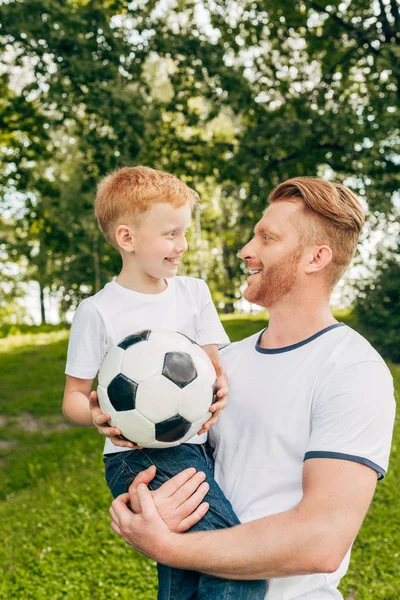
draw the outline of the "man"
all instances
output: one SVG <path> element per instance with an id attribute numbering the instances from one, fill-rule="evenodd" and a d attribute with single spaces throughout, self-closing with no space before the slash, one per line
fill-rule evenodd
<path id="1" fill-rule="evenodd" d="M 131 493 L 115 499 L 110 510 L 113 530 L 139 551 L 171 566 L 200 571 L 216 576 L 243 579 L 269 578 L 268 600 L 326 600 L 341 597 L 337 587 L 348 566 L 351 546 L 371 502 L 377 481 L 385 475 L 388 463 L 395 410 L 392 379 L 383 361 L 364 338 L 334 318 L 329 308 L 330 294 L 353 256 L 364 220 L 363 212 L 356 196 L 344 186 L 315 178 L 300 177 L 289 180 L 277 187 L 269 197 L 270 205 L 255 229 L 253 239 L 240 251 L 250 270 L 245 299 L 269 309 L 269 325 L 262 332 L 229 346 L 221 352 L 221 361 L 230 381 L 230 401 L 220 421 L 209 434 L 215 450 L 215 476 L 243 524 L 231 529 L 182 535 L 208 508 L 197 488 L 200 476 L 188 470 L 152 494 L 142 482 L 148 483 L 154 474 L 150 471 L 140 474 L 131 487 Z"/>

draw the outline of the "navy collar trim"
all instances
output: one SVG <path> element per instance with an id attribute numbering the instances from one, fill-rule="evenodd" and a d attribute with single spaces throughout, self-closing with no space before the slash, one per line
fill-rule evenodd
<path id="1" fill-rule="evenodd" d="M 259 345 L 262 335 L 267 328 L 263 329 L 260 334 L 257 340 L 255 347 L 256 351 L 263 354 L 277 354 L 286 352 L 294 350 L 311 342 L 331 330 L 341 327 L 346 325 L 343 323 L 337 323 L 323 329 L 310 337 L 302 341 L 295 344 L 279 348 L 271 348 L 273 349 L 261 348 Z"/>

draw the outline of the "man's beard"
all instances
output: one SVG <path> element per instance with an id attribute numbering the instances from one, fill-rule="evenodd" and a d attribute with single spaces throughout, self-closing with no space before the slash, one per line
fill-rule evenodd
<path id="1" fill-rule="evenodd" d="M 278 302 L 293 290 L 296 281 L 297 269 L 303 250 L 303 246 L 299 245 L 293 250 L 275 264 L 264 270 L 260 274 L 252 277 L 256 277 L 260 280 L 248 286 L 244 292 L 244 298 L 248 301 L 257 305 L 269 308 Z"/>

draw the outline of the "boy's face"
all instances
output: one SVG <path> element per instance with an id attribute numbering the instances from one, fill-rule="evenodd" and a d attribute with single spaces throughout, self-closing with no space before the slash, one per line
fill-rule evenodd
<path id="1" fill-rule="evenodd" d="M 141 224 L 134 232 L 135 262 L 142 272 L 142 274 L 154 279 L 170 278 L 176 275 L 180 259 L 188 247 L 185 235 L 190 222 L 191 210 L 189 203 L 177 208 L 168 203 L 160 203 L 154 205 L 145 215 Z"/>

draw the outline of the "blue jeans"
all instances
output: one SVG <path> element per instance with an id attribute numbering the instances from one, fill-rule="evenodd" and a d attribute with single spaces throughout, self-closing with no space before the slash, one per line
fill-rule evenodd
<path id="1" fill-rule="evenodd" d="M 149 486 L 153 490 L 178 473 L 188 467 L 194 467 L 198 471 L 203 471 L 210 487 L 205 499 L 210 505 L 208 512 L 190 531 L 215 530 L 234 526 L 240 523 L 229 502 L 216 482 L 213 475 L 214 465 L 212 449 L 204 444 L 183 444 L 179 446 L 166 449 L 146 449 L 126 451 L 108 455 L 104 458 L 106 481 L 114 497 L 126 492 L 136 475 L 154 464 L 157 469 L 155 477 Z M 268 583 L 263 580 L 232 580 L 215 577 L 192 571 L 173 568 L 158 563 L 158 579 L 159 585 L 158 600 L 264 600 Z"/>

